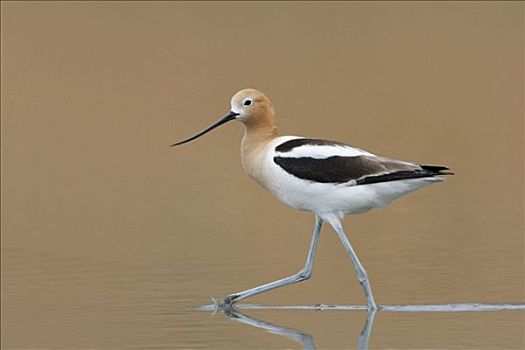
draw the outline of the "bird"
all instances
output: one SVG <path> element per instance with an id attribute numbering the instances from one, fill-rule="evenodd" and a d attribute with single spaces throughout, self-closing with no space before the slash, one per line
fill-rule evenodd
<path id="1" fill-rule="evenodd" d="M 231 306 L 241 300 L 271 290 L 303 281 L 311 277 L 317 245 L 323 223 L 329 224 L 338 236 L 356 271 L 358 280 L 366 296 L 366 307 L 370 310 L 378 310 L 366 270 L 349 241 L 342 224 L 343 217 L 347 215 L 363 213 L 373 209 L 384 207 L 399 197 L 431 184 L 444 181 L 443 175 L 453 175 L 449 168 L 443 166 L 423 165 L 386 158 L 340 142 L 321 139 L 296 136 L 280 136 L 277 131 L 275 112 L 270 99 L 261 91 L 251 88 L 239 90 L 232 98 L 229 111 L 225 116 L 195 135 L 170 146 L 179 146 L 194 140 L 229 121 L 240 121 L 244 126 L 244 135 L 241 142 L 241 164 L 248 176 L 287 205 L 298 210 L 312 212 L 316 220 L 305 264 L 299 272 L 290 276 L 246 290 L 231 294 L 223 299 L 222 305 Z"/>

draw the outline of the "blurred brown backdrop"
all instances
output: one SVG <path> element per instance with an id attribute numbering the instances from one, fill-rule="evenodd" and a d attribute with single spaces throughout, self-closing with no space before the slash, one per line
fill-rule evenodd
<path id="1" fill-rule="evenodd" d="M 2 208 L 2 344 L 5 348 L 225 347 L 281 347 L 294 345 L 274 336 L 181 309 L 296 272 L 304 262 L 313 223 L 311 216 L 286 207 L 245 177 L 240 166 L 239 144 L 243 128 L 230 124 L 191 144 L 173 150 L 167 146 L 202 129 L 228 111 L 230 96 L 242 87 L 259 87 L 274 101 L 281 133 L 335 139 L 397 159 L 451 166 L 457 176 L 404 198 L 384 210 L 347 218 L 346 229 L 369 273 L 378 303 L 524 302 L 524 281 L 523 2 L 420 3 L 345 3 L 3 2 L 1 16 Z M 520 348 L 523 343 L 523 314 L 412 318 L 397 315 L 379 316 L 371 343 L 372 348 Z M 253 298 L 253 303 L 361 303 L 365 301 L 350 264 L 334 233 L 324 229 L 312 281 Z M 319 347 L 352 347 L 361 327 L 361 318 L 349 327 L 346 316 L 297 317 L 271 314 L 276 320 L 289 321 L 312 332 Z"/>

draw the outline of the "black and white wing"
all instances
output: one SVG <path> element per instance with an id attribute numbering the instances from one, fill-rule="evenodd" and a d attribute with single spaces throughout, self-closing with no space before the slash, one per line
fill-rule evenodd
<path id="1" fill-rule="evenodd" d="M 420 165 L 379 157 L 366 151 L 337 142 L 317 139 L 298 138 L 281 143 L 275 147 L 274 163 L 294 177 L 311 182 L 356 185 L 360 185 L 417 178 L 433 177 L 441 175 L 450 175 L 449 169 L 442 166 L 436 166 Z"/>

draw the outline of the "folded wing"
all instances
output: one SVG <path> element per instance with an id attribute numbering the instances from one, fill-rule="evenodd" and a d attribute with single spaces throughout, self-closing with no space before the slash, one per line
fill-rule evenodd
<path id="1" fill-rule="evenodd" d="M 276 164 L 289 174 L 297 178 L 312 182 L 356 185 L 360 185 L 417 178 L 431 177 L 452 174 L 447 167 L 420 165 L 379 157 L 367 152 L 341 143 L 325 140 L 300 138 L 288 141 L 278 145 L 275 149 L 275 155 L 273 159 Z"/>

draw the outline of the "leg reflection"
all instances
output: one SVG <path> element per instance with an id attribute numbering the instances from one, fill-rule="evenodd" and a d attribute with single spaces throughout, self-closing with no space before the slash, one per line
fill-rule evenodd
<path id="1" fill-rule="evenodd" d="M 303 349 L 314 350 L 316 348 L 313 336 L 307 333 L 294 329 L 273 324 L 266 321 L 249 316 L 242 313 L 237 309 L 233 307 L 227 307 L 222 309 L 222 310 L 226 316 L 235 321 L 263 329 L 268 332 L 282 336 L 302 344 Z M 365 322 L 364 326 L 360 334 L 358 342 L 358 350 L 367 350 L 374 320 L 377 310 L 369 310 Z"/>
<path id="2" fill-rule="evenodd" d="M 243 314 L 235 308 L 231 307 L 229 308 L 224 308 L 223 311 L 226 316 L 235 321 L 263 329 L 270 333 L 280 335 L 302 344 L 303 349 L 315 350 L 316 348 L 313 338 L 310 334 L 299 331 L 295 329 L 277 325 Z"/>
<path id="3" fill-rule="evenodd" d="M 374 320 L 375 316 L 377 312 L 377 309 L 370 309 L 367 314 L 367 318 L 366 319 L 365 324 L 359 338 L 358 347 L 359 350 L 367 350 Z"/>

